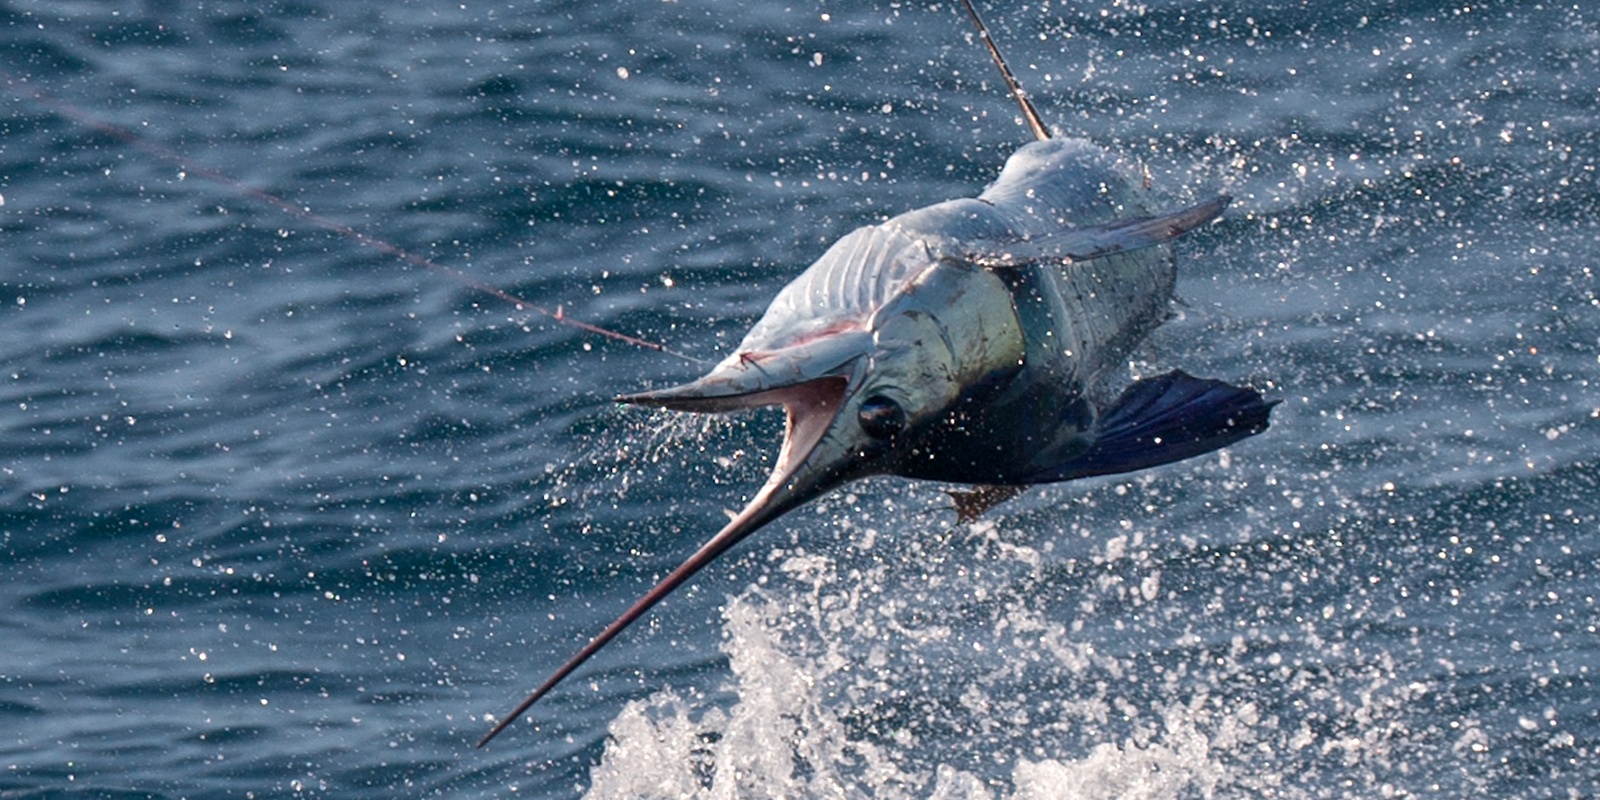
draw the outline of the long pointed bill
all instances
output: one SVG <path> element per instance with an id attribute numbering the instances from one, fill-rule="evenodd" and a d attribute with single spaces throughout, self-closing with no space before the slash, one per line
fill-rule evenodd
<path id="1" fill-rule="evenodd" d="M 828 443 L 826 435 L 844 402 L 850 380 L 844 376 L 828 376 L 791 386 L 719 400 L 719 409 L 783 404 L 787 413 L 787 428 L 778 461 L 768 481 L 737 516 L 689 558 L 629 608 L 555 672 L 477 743 L 482 748 L 564 679 L 650 609 L 734 545 L 775 518 L 832 488 L 844 478 L 840 472 L 848 449 Z M 682 407 L 689 404 L 680 391 L 668 399 L 662 396 L 642 395 L 621 399 L 640 404 Z"/>

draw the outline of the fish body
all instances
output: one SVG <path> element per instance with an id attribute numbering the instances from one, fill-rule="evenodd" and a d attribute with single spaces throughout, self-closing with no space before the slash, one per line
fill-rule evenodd
<path id="1" fill-rule="evenodd" d="M 1107 389 L 1131 350 L 1167 317 L 1177 274 L 1169 239 L 1220 214 L 1223 198 L 1163 217 L 1148 217 L 1143 189 L 1118 158 L 1085 140 L 1056 138 L 1027 144 L 1010 158 L 997 181 L 976 198 L 952 200 L 903 214 L 844 236 L 813 265 L 781 290 L 735 351 L 701 379 L 678 387 L 620 398 L 624 402 L 695 412 L 720 412 L 782 403 L 790 412 L 790 425 L 770 501 L 787 508 L 854 478 L 875 474 L 983 485 L 1027 485 L 1122 470 L 1124 462 L 1096 457 L 1103 421 L 1118 400 Z M 1260 426 L 1253 416 L 1234 426 L 1243 432 Z"/>
<path id="2" fill-rule="evenodd" d="M 1267 428 L 1271 405 L 1256 391 L 1175 371 L 1114 390 L 1129 352 L 1168 316 L 1177 275 L 1171 240 L 1219 216 L 1229 200 L 1223 196 L 1169 214 L 1149 215 L 1144 188 L 1123 160 L 1082 139 L 1052 138 L 1001 59 L 969 2 L 966 6 L 1038 138 L 1010 156 L 996 181 L 977 197 L 936 203 L 848 233 L 781 290 L 735 350 L 699 379 L 679 386 L 617 398 L 624 403 L 705 414 L 781 405 L 788 416 L 783 443 L 769 479 L 727 525 L 565 663 L 480 741 L 486 743 L 647 611 L 728 549 L 778 517 L 848 482 L 873 474 L 976 485 L 976 491 L 953 493 L 959 519 L 970 519 L 1030 485 L 1133 471 L 1212 451 Z"/>

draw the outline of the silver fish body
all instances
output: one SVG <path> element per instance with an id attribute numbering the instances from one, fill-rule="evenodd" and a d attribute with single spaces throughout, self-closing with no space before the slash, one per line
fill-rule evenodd
<path id="1" fill-rule="evenodd" d="M 734 353 L 699 380 L 676 388 L 621 398 L 625 402 L 706 413 L 782 403 L 790 410 L 790 434 L 774 477 L 794 484 L 776 495 L 817 495 L 844 481 L 874 473 L 973 484 L 1022 484 L 1093 447 L 1105 384 L 1133 347 L 1166 318 L 1176 278 L 1175 261 L 1166 240 L 1219 214 L 1224 201 L 1214 201 L 1168 217 L 1146 218 L 1144 190 L 1118 158 L 1083 140 L 1051 139 L 1025 145 L 1010 158 L 997 181 L 976 198 L 952 200 L 910 212 L 848 234 L 779 293 Z M 892 436 L 864 435 L 856 424 L 867 401 L 899 409 L 904 418 Z M 791 476 L 781 475 L 805 442 L 792 434 L 818 427 L 821 414 L 833 419 L 825 434 L 808 449 L 823 456 Z M 806 405 L 822 380 L 836 387 L 821 409 Z M 784 388 L 805 386 L 804 397 L 787 395 Z"/>
<path id="2" fill-rule="evenodd" d="M 779 516 L 847 482 L 876 473 L 971 484 L 991 488 L 956 497 L 958 514 L 968 518 L 1029 485 L 1142 469 L 1217 449 L 1266 428 L 1270 404 L 1254 391 L 1175 372 L 1138 382 L 1113 398 L 1107 388 L 1127 355 L 1169 312 L 1176 274 L 1170 240 L 1222 213 L 1226 197 L 1160 216 L 1146 216 L 1143 190 L 1117 158 L 1082 140 L 1046 139 L 1023 146 L 1009 159 L 996 182 L 976 198 L 953 200 L 906 213 L 846 235 L 782 290 L 732 354 L 691 384 L 619 398 L 620 402 L 708 414 L 781 404 L 788 415 L 784 441 L 769 479 L 728 524 L 554 673 L 481 741 L 485 743 L 640 616 L 739 541 Z"/>

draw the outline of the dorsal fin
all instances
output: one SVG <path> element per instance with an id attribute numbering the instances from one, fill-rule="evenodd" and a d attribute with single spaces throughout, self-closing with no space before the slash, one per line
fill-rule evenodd
<path id="1" fill-rule="evenodd" d="M 991 37 L 972 0 L 961 0 L 967 11 L 993 61 L 999 69 L 1010 92 L 1018 104 L 1036 140 L 1043 141 L 1051 138 L 1048 130 L 1017 80 Z"/>

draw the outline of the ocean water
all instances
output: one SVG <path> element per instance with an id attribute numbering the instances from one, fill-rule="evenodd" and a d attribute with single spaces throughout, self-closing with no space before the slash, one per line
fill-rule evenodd
<path id="1" fill-rule="evenodd" d="M 1132 365 L 1247 382 L 1280 399 L 1271 430 L 1222 453 L 1143 473 L 1036 489 L 970 525 L 956 525 L 940 486 L 884 478 L 852 485 L 760 532 L 621 638 L 486 749 L 471 747 L 501 713 L 723 523 L 762 481 L 782 432 L 776 412 L 710 420 L 615 407 L 614 395 L 695 377 L 701 364 L 588 334 L 519 309 L 484 286 L 705 359 L 731 348 L 780 286 L 853 226 L 981 189 L 1027 135 L 956 6 L 881 2 L 113 2 L 18 0 L 0 11 L 0 485 L 0 798 L 770 797 L 775 798 L 1600 797 L 1600 189 L 1600 19 L 1583 3 L 991 3 L 988 20 L 1051 125 L 1142 160 L 1164 208 L 1227 192 L 1236 198 L 1224 219 L 1180 243 L 1180 309 Z M 463 276 L 401 260 L 262 201 L 258 192 L 395 245 Z"/>

